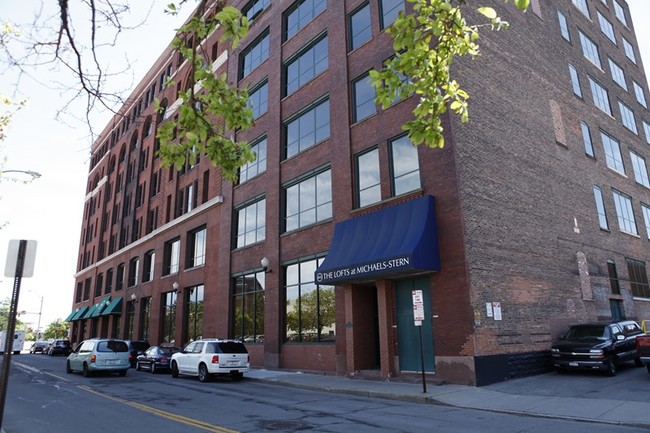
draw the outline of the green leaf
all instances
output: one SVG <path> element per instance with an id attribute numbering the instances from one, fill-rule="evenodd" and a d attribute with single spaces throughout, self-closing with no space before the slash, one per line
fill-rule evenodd
<path id="1" fill-rule="evenodd" d="M 485 16 L 489 19 L 493 20 L 497 18 L 498 16 L 496 12 L 493 8 L 489 7 L 482 7 L 477 9 L 477 11 Z"/>

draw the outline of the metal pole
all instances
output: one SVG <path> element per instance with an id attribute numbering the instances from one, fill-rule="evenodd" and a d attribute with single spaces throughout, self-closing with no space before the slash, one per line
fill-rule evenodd
<path id="1" fill-rule="evenodd" d="M 17 260 L 13 291 L 8 318 L 5 343 L 2 366 L 0 374 L 0 428 L 2 425 L 8 384 L 9 370 L 13 348 L 16 320 L 16 316 L 20 286 L 22 277 L 26 251 L 27 240 L 20 240 Z"/>
<path id="2" fill-rule="evenodd" d="M 422 329 L 422 325 L 418 326 L 419 330 L 420 349 L 421 359 L 422 382 L 423 386 L 423 393 L 427 393 L 426 383 L 425 372 L 425 365 L 423 349 L 423 342 Z"/>
<path id="3" fill-rule="evenodd" d="M 41 340 L 40 333 L 40 328 L 42 312 L 43 304 L 43 297 L 42 295 L 40 305 L 38 322 L 37 327 L 37 336 L 36 340 L 38 341 Z"/>

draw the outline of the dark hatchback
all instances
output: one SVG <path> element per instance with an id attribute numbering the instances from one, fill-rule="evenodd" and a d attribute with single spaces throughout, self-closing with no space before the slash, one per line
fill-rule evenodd
<path id="1" fill-rule="evenodd" d="M 31 346 L 30 351 L 31 354 L 40 353 L 45 353 L 45 352 L 49 345 L 49 343 L 45 341 L 37 341 Z"/>
<path id="2" fill-rule="evenodd" d="M 635 343 L 637 336 L 644 333 L 635 321 L 621 321 L 621 322 L 605 323 L 580 324 L 571 326 L 565 335 L 554 343 L 551 349 L 552 364 L 558 372 L 575 369 L 586 370 L 596 370 L 605 372 L 609 376 L 616 375 L 618 365 L 623 362 L 632 361 L 638 366 L 643 366 L 637 356 Z"/>
<path id="3" fill-rule="evenodd" d="M 132 368 L 136 366 L 137 357 L 145 352 L 150 346 L 149 342 L 145 340 L 125 340 L 129 348 L 130 355 L 129 356 L 129 360 Z"/>
<path id="4" fill-rule="evenodd" d="M 68 356 L 72 351 L 72 349 L 70 341 L 66 339 L 56 339 L 51 342 L 45 351 L 46 354 L 50 356 L 61 355 Z"/>
<path id="5" fill-rule="evenodd" d="M 136 370 L 147 370 L 153 373 L 163 370 L 170 371 L 170 365 L 171 357 L 174 353 L 181 352 L 180 348 L 173 346 L 153 346 L 148 348 L 145 352 L 137 357 L 136 366 Z"/>

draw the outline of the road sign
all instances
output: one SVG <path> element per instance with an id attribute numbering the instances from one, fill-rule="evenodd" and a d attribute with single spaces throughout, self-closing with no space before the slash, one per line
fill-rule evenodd
<path id="1" fill-rule="evenodd" d="M 415 326 L 421 326 L 422 322 L 425 318 L 424 314 L 424 310 L 423 295 L 422 290 L 412 290 L 413 306 L 413 310 L 414 316 Z"/>

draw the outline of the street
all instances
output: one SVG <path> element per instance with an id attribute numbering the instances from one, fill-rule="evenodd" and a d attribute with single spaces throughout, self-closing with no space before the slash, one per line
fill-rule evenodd
<path id="1" fill-rule="evenodd" d="M 185 377 L 174 379 L 168 374 L 152 374 L 131 369 L 125 377 L 107 375 L 85 378 L 80 374 L 65 374 L 65 357 L 22 354 L 13 357 L 3 427 L 7 433 L 82 432 L 163 432 L 167 433 L 297 431 L 328 432 L 429 432 L 462 433 L 470 432 L 493 433 L 515 432 L 628 433 L 648 430 L 614 425 L 520 416 L 440 406 L 309 391 L 248 380 L 233 382 L 228 379 L 216 379 L 209 383 L 201 383 L 195 378 Z M 650 381 L 646 369 L 623 370 L 616 378 L 587 377 L 588 381 L 604 379 L 602 383 L 624 380 L 633 375 L 647 386 Z M 537 376 L 534 381 L 561 379 L 565 389 L 573 382 L 580 383 L 582 375 L 549 375 Z M 521 382 L 511 381 L 501 386 L 519 388 Z"/>

